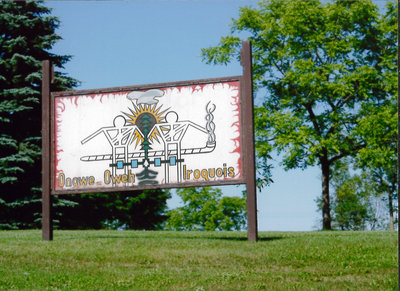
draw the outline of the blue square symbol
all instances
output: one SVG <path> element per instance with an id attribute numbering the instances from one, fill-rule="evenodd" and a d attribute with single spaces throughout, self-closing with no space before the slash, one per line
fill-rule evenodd
<path id="1" fill-rule="evenodd" d="M 162 166 L 161 165 L 161 159 L 159 158 L 155 158 L 154 163 L 156 167 Z"/>
<path id="2" fill-rule="evenodd" d="M 131 163 L 131 167 L 133 168 L 137 168 L 138 166 L 138 161 L 136 160 L 132 160 Z"/>
<path id="3" fill-rule="evenodd" d="M 170 157 L 170 164 L 171 166 L 175 166 L 176 164 L 176 157 L 174 156 L 172 157 Z"/>
<path id="4" fill-rule="evenodd" d="M 121 161 L 117 161 L 117 169 L 123 169 L 124 165 L 123 161 L 119 160 Z"/>

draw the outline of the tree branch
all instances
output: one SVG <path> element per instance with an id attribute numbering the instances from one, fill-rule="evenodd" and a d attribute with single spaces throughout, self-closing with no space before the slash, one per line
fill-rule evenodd
<path id="1" fill-rule="evenodd" d="M 332 163 L 336 161 L 337 160 L 350 155 L 356 150 L 358 150 L 366 146 L 365 144 L 359 144 L 361 145 L 357 145 L 353 147 L 352 147 L 350 151 L 347 151 L 343 150 L 339 155 L 335 156 L 330 159 L 329 158 L 329 163 Z"/>
<path id="2" fill-rule="evenodd" d="M 304 105 L 308 112 L 311 120 L 315 129 L 320 137 L 322 135 L 321 129 L 316 119 L 316 117 L 312 109 L 312 104 L 311 102 Z"/>

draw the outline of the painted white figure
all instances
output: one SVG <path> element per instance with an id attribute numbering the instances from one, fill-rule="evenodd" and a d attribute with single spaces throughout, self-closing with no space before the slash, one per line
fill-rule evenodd
<path id="1" fill-rule="evenodd" d="M 107 127 L 103 127 L 99 129 L 95 132 L 80 142 L 84 144 L 97 136 L 102 133 L 104 134 L 110 144 L 112 148 L 112 164 L 114 165 L 112 168 L 113 175 L 115 176 L 118 163 L 123 163 L 121 167 L 124 169 L 124 173 L 127 174 L 127 170 L 124 164 L 128 163 L 128 147 L 134 133 L 135 129 L 138 129 L 136 125 L 132 125 L 126 126 L 126 120 L 123 116 L 119 115 L 114 118 L 113 122 L 113 126 Z M 119 160 L 117 162 L 117 156 L 121 154 L 123 155 L 123 161 Z M 118 168 L 121 168 L 120 164 Z"/>
<path id="2" fill-rule="evenodd" d="M 177 172 L 177 176 L 178 182 L 181 182 L 182 178 L 181 149 L 181 143 L 187 130 L 191 126 L 207 134 L 207 130 L 204 128 L 190 121 L 178 121 L 178 116 L 176 112 L 171 111 L 166 115 L 165 120 L 166 122 L 155 124 L 150 135 L 156 128 L 164 143 L 164 157 L 165 161 L 170 161 L 171 155 L 168 153 L 175 150 L 177 154 L 176 158 Z M 164 163 L 165 175 L 165 183 L 169 183 L 169 168 L 172 166 L 171 163 L 166 162 Z"/>

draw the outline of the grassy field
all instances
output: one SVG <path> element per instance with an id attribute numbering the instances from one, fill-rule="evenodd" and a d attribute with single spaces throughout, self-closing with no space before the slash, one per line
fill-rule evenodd
<path id="1" fill-rule="evenodd" d="M 260 234 L 260 241 L 256 243 L 246 242 L 246 233 L 230 232 L 161 232 L 115 231 L 54 231 L 54 242 L 41 241 L 41 232 L 37 230 L 31 231 L 0 231 L 0 290 L 7 290 L 150 290 L 260 290 L 397 290 L 398 286 L 397 232 L 264 232 Z"/>

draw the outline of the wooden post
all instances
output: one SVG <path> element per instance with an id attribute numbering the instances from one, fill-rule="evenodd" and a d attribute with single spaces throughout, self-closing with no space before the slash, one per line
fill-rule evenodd
<path id="1" fill-rule="evenodd" d="M 242 105 L 243 107 L 243 121 L 244 137 L 245 143 L 243 152 L 244 154 L 244 173 L 246 182 L 247 198 L 247 217 L 248 237 L 248 241 L 257 241 L 258 237 L 257 218 L 256 180 L 255 161 L 254 138 L 254 115 L 253 110 L 254 106 L 253 97 L 253 90 L 252 86 L 253 82 L 252 77 L 252 57 L 251 44 L 248 40 L 242 42 L 241 57 L 241 64 L 243 68 L 243 76 L 241 82 Z"/>
<path id="2" fill-rule="evenodd" d="M 50 87 L 52 72 L 52 66 L 49 60 L 42 61 L 42 240 L 53 240 L 52 209 L 52 203 L 50 179 L 51 159 L 51 141 L 50 134 L 51 130 L 50 117 Z"/>

